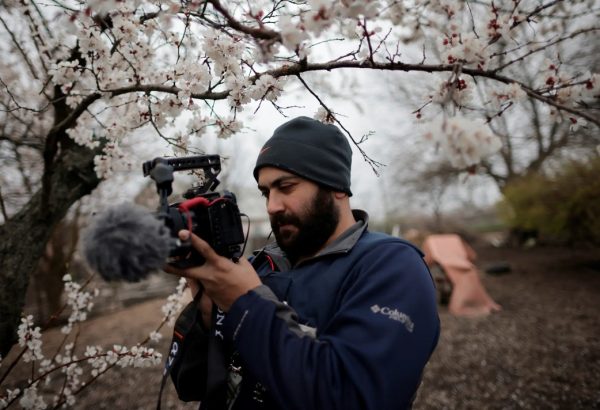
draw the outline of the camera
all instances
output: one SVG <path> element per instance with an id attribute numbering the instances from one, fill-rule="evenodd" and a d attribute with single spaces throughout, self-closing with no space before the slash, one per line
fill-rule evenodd
<path id="1" fill-rule="evenodd" d="M 150 176 L 155 182 L 160 201 L 156 216 L 163 221 L 174 241 L 174 245 L 170 250 L 168 263 L 178 268 L 185 268 L 202 265 L 205 261 L 204 257 L 192 247 L 191 240 L 184 241 L 178 240 L 178 232 L 182 229 L 187 229 L 203 239 L 220 255 L 235 260 L 239 258 L 243 252 L 244 235 L 242 226 L 241 217 L 234 194 L 225 190 L 222 194 L 214 191 L 219 183 L 217 177 L 221 170 L 221 164 L 219 155 L 207 155 L 172 158 L 159 157 L 143 163 L 143 176 Z M 200 185 L 192 187 L 183 194 L 184 201 L 172 204 L 168 204 L 168 197 L 172 194 L 173 172 L 183 170 L 202 170 L 205 178 Z"/>

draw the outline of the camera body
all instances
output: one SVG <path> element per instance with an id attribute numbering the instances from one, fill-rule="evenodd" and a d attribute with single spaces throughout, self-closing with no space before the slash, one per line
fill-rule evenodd
<path id="1" fill-rule="evenodd" d="M 225 190 L 222 195 L 214 190 L 219 183 L 217 176 L 221 169 L 220 159 L 218 155 L 208 155 L 176 158 L 156 158 L 143 164 L 144 176 L 150 176 L 156 183 L 160 201 L 156 216 L 163 221 L 173 239 L 174 245 L 170 251 L 168 263 L 179 268 L 185 268 L 202 265 L 205 261 L 204 257 L 192 247 L 191 240 L 181 241 L 178 237 L 178 232 L 183 229 L 187 229 L 203 239 L 220 255 L 232 259 L 239 258 L 243 251 L 244 236 L 240 214 L 234 194 Z M 198 186 L 190 188 L 184 195 L 185 201 L 172 204 L 168 204 L 168 197 L 172 192 L 173 172 L 181 170 L 193 170 L 200 169 L 204 174 L 204 182 Z"/>

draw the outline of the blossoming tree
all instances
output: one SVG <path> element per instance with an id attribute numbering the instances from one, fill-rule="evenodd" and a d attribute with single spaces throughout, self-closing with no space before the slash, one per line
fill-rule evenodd
<path id="1" fill-rule="evenodd" d="M 15 341 L 28 279 L 52 230 L 73 203 L 96 188 L 99 181 L 127 163 L 127 154 L 122 147 L 123 138 L 139 128 L 184 153 L 192 140 L 210 132 L 225 138 L 245 127 L 238 113 L 249 105 L 273 104 L 282 113 L 287 109 L 276 103 L 289 84 L 299 85 L 321 105 L 315 117 L 339 124 L 373 168 L 379 165 L 361 149 L 362 138 L 353 137 L 322 93 L 310 83 L 309 73 L 327 73 L 344 69 L 397 72 L 399 82 L 405 72 L 434 72 L 440 80 L 438 90 L 431 95 L 422 84 L 412 84 L 416 93 L 422 85 L 426 103 L 415 108 L 415 116 L 426 120 L 421 137 L 431 139 L 457 168 L 469 169 L 502 147 L 490 124 L 525 98 L 548 106 L 559 119 L 597 129 L 600 124 L 596 109 L 600 92 L 600 76 L 562 60 L 557 47 L 575 39 L 598 40 L 599 0 L 498 0 L 494 1 L 420 0 L 309 0 L 305 1 L 133 0 L 15 0 L 3 2 L 0 11 L 0 51 L 3 62 L 0 71 L 0 159 L 2 166 L 0 200 L 4 223 L 0 227 L 0 353 L 5 354 Z M 464 96 L 475 81 L 485 89 L 486 97 L 466 103 Z M 539 66 L 539 74 L 534 84 L 524 80 L 522 66 Z M 422 50 L 417 56 L 407 50 Z"/>
<path id="2" fill-rule="evenodd" d="M 93 292 L 86 290 L 89 280 L 82 285 L 73 281 L 70 274 L 66 274 L 62 279 L 67 298 L 62 310 L 68 310 L 69 314 L 66 325 L 61 328 L 61 332 L 64 336 L 58 347 L 48 356 L 48 349 L 43 350 L 42 328 L 35 325 L 32 314 L 22 318 L 17 330 L 19 351 L 7 360 L 0 360 L 0 410 L 18 405 L 22 408 L 39 410 L 49 408 L 73 407 L 76 402 L 76 396 L 91 385 L 100 377 L 115 367 L 144 367 L 155 366 L 161 363 L 162 355 L 153 348 L 146 346 L 150 341 L 157 342 L 162 338 L 161 329 L 165 324 L 173 326 L 176 316 L 182 308 L 183 294 L 186 287 L 186 280 L 181 278 L 175 292 L 169 296 L 162 308 L 163 317 L 156 329 L 149 333 L 146 339 L 129 348 L 122 345 L 114 345 L 108 348 L 98 345 L 87 345 L 83 351 L 78 344 L 81 327 L 93 305 L 93 300 L 99 294 L 97 289 Z M 19 363 L 24 363 L 29 371 L 28 379 L 11 388 L 5 388 L 4 382 Z M 46 325 L 53 325 L 53 318 Z M 79 356 L 76 350 L 81 351 L 83 357 Z"/>
<path id="3" fill-rule="evenodd" d="M 395 140 L 398 148 L 391 153 L 389 173 L 394 181 L 390 188 L 403 204 L 395 203 L 399 210 L 412 206 L 416 209 L 422 209 L 423 203 L 431 205 L 438 220 L 441 205 L 448 209 L 448 204 L 456 201 L 462 195 L 468 197 L 467 187 L 481 189 L 476 197 L 495 188 L 502 193 L 507 186 L 527 175 L 540 172 L 552 174 L 568 160 L 575 159 L 582 161 L 600 154 L 600 134 L 595 126 L 589 126 L 585 121 L 563 113 L 535 99 L 512 98 L 508 100 L 497 94 L 497 90 L 484 81 L 467 78 L 456 100 L 463 111 L 471 111 L 484 100 L 496 105 L 493 119 L 487 118 L 486 124 L 501 141 L 501 148 L 494 154 L 487 156 L 472 170 L 477 172 L 476 177 L 465 178 L 464 169 L 452 167 L 452 158 L 440 158 L 431 152 L 436 150 L 425 138 L 417 144 L 400 136 Z M 411 81 L 395 81 L 394 95 L 390 99 L 394 104 L 406 107 L 410 110 L 443 98 L 443 89 L 438 83 L 444 79 L 432 79 L 433 75 L 426 73 L 411 74 Z M 585 67 L 593 72 L 600 70 L 600 41 L 591 41 L 584 36 L 556 44 L 551 50 L 563 61 L 568 61 L 571 69 Z M 520 67 L 519 77 L 523 85 L 533 88 L 542 83 L 555 81 L 548 69 L 556 68 L 555 62 L 541 54 L 528 64 Z M 510 41 L 500 40 L 495 45 L 497 55 L 509 53 L 514 45 Z M 564 33 L 575 29 L 572 25 L 579 21 L 554 20 Z M 431 88 L 430 94 L 416 93 L 414 84 L 429 83 Z M 598 97 L 587 99 L 588 108 L 598 109 Z M 417 109 L 415 113 L 425 125 L 430 120 Z M 390 83 L 391 73 L 384 81 Z M 411 167 L 404 166 L 407 162 L 412 163 Z M 420 158 L 417 163 L 412 158 Z"/>

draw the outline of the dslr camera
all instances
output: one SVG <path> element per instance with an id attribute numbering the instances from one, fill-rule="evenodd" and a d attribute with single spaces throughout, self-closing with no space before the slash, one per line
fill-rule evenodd
<path id="1" fill-rule="evenodd" d="M 204 257 L 192 247 L 191 240 L 185 241 L 178 240 L 178 232 L 182 229 L 186 229 L 205 240 L 220 255 L 235 260 L 242 256 L 243 250 L 244 236 L 240 214 L 234 193 L 226 191 L 222 194 L 214 191 L 219 183 L 217 177 L 221 170 L 221 164 L 219 155 L 207 155 L 172 158 L 165 158 L 159 157 L 143 163 L 143 170 L 144 176 L 150 176 L 155 182 L 160 201 L 156 216 L 163 221 L 175 243 L 174 247 L 170 250 L 168 263 L 178 268 L 185 268 L 202 265 L 205 261 Z M 172 194 L 173 172 L 182 170 L 202 170 L 204 174 L 204 179 L 202 183 L 187 190 L 183 195 L 184 201 L 172 204 L 168 204 L 168 197 Z"/>

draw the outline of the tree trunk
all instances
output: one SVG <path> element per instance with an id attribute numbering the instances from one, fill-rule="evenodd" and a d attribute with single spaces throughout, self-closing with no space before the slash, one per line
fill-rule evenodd
<path id="1" fill-rule="evenodd" d="M 98 185 L 99 181 L 94 171 L 93 159 L 97 152 L 75 144 L 71 141 L 63 141 L 60 152 L 52 167 L 47 194 L 48 201 L 44 201 L 41 188 L 23 208 L 0 227 L 0 353 L 4 358 L 16 340 L 16 331 L 19 324 L 30 276 L 36 268 L 44 252 L 46 244 L 55 227 L 63 218 L 73 203 L 89 193 Z"/>

